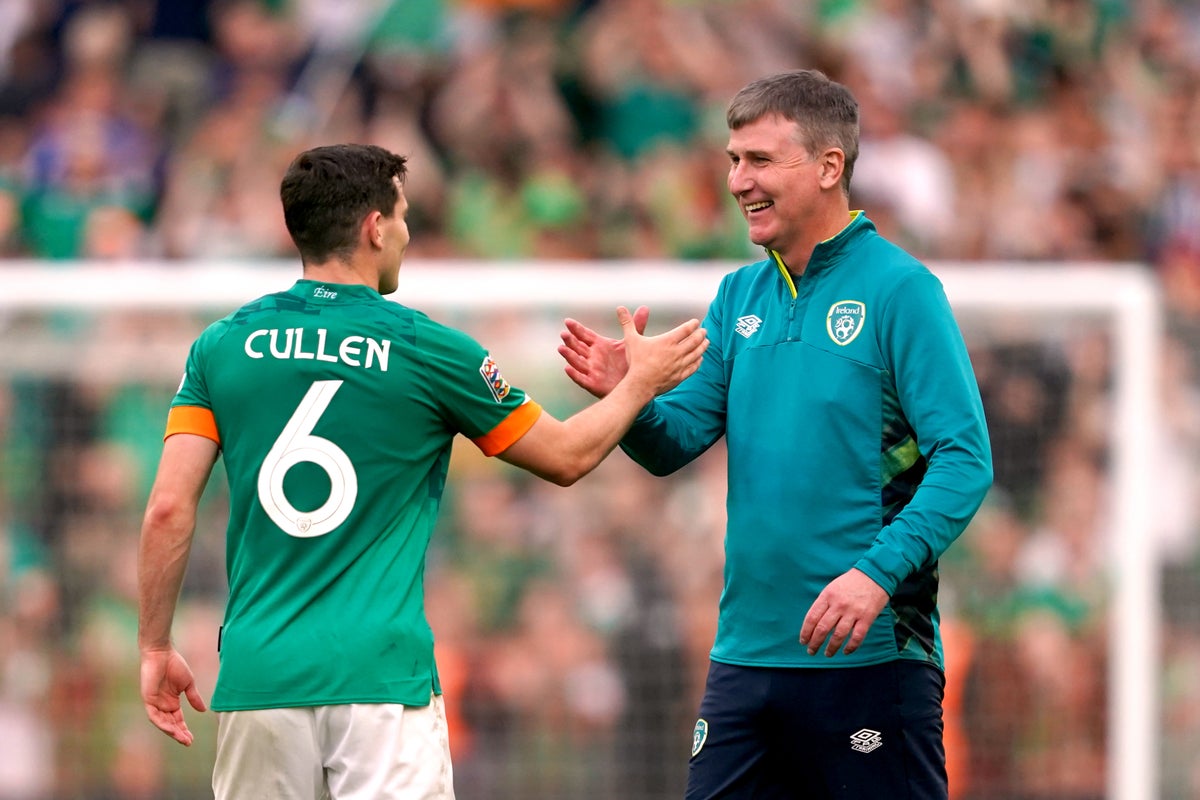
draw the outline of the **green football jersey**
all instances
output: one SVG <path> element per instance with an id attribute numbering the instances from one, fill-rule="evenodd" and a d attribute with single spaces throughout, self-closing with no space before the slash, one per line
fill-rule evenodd
<path id="1" fill-rule="evenodd" d="M 288 291 L 262 297 L 210 326 L 192 346 L 183 381 L 173 403 L 167 433 L 194 432 L 219 440 L 229 482 L 230 509 L 226 546 L 229 593 L 220 640 L 220 672 L 211 706 L 220 711 L 352 703 L 426 704 L 438 687 L 431 631 L 425 618 L 423 582 L 426 549 L 435 524 L 455 434 L 463 433 L 490 456 L 504 450 L 534 424 L 541 409 L 520 390 L 507 384 L 485 349 L 468 335 L 445 326 L 366 287 L 300 280 Z"/>

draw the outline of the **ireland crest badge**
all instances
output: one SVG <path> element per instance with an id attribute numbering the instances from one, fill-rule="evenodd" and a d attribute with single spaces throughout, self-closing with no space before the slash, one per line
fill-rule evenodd
<path id="1" fill-rule="evenodd" d="M 854 340 L 862 330 L 864 324 L 866 311 L 865 303 L 855 300 L 843 300 L 832 304 L 827 313 L 826 326 L 828 334 L 833 341 L 840 346 L 845 346 Z"/>

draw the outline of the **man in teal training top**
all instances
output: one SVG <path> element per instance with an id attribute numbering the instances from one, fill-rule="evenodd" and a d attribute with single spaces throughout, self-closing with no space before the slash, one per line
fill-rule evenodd
<path id="1" fill-rule="evenodd" d="M 693 460 L 725 436 L 728 462 L 725 582 L 708 678 L 693 737 L 687 799 L 715 798 L 946 798 L 948 791 L 942 735 L 943 659 L 937 612 L 938 558 L 973 518 L 992 482 L 991 456 L 983 409 L 967 351 L 939 280 L 914 258 L 880 236 L 864 212 L 849 210 L 849 185 L 858 149 L 858 104 L 848 90 L 817 71 L 801 70 L 766 77 L 743 88 L 728 106 L 728 187 L 767 258 L 725 276 L 703 322 L 712 342 L 697 373 L 644 407 L 620 447 L 653 474 L 668 474 Z M 624 346 L 570 319 L 560 349 L 572 379 L 597 396 L 605 397 L 625 371 Z M 635 312 L 636 325 L 644 325 L 648 311 Z"/>
<path id="2" fill-rule="evenodd" d="M 375 146 L 343 145 L 306 150 L 293 161 L 281 184 L 285 221 L 301 255 L 304 276 L 289 289 L 254 300 L 206 329 L 193 345 L 168 420 L 161 461 L 143 521 L 139 568 L 139 638 L 142 698 L 150 721 L 185 746 L 193 741 L 181 708 L 181 693 L 197 711 L 205 707 L 187 663 L 170 641 L 171 625 L 195 527 L 197 506 L 218 454 L 224 459 L 231 494 L 226 549 L 229 594 L 219 642 L 220 670 L 211 705 L 220 712 L 213 784 L 216 797 L 360 800 L 454 798 L 446 719 L 424 606 L 424 561 L 447 475 L 452 440 L 460 432 L 483 451 L 564 486 L 589 472 L 612 450 L 637 413 L 652 397 L 695 371 L 708 342 L 696 319 L 656 337 L 642 337 L 625 308 L 617 310 L 633 365 L 613 393 L 563 422 L 556 419 L 505 378 L 487 351 L 470 337 L 382 296 L 396 290 L 401 262 L 409 240 L 404 192 L 406 159 Z"/>

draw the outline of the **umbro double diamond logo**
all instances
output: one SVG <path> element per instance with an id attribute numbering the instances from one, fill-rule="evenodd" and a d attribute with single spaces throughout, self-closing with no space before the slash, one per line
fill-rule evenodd
<path id="1" fill-rule="evenodd" d="M 878 731 L 864 728 L 851 735 L 850 738 L 851 748 L 856 751 L 866 753 L 870 752 L 882 746 L 882 734 Z"/>
<path id="2" fill-rule="evenodd" d="M 746 338 L 748 338 L 757 331 L 762 323 L 762 319 L 752 314 L 740 317 L 737 321 L 735 329 L 737 333 Z"/>

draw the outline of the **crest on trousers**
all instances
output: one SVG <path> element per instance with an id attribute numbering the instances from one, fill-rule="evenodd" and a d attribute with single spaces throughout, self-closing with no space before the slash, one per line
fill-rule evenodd
<path id="1" fill-rule="evenodd" d="M 865 305 L 862 301 L 850 300 L 842 300 L 831 305 L 827 313 L 826 324 L 828 334 L 833 341 L 840 346 L 845 346 L 854 340 L 862 330 L 864 324 L 866 310 Z"/>
<path id="2" fill-rule="evenodd" d="M 708 722 L 701 718 L 696 721 L 693 733 L 693 743 L 691 753 L 693 757 L 699 753 L 703 746 L 706 740 L 708 732 Z"/>

